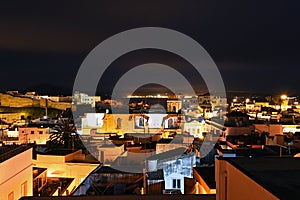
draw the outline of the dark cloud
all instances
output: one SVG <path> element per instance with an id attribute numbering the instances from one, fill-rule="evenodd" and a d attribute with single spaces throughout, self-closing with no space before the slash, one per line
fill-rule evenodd
<path id="1" fill-rule="evenodd" d="M 85 1 L 38 1 L 2 2 L 0 8 L 0 43 L 1 73 L 0 90 L 15 88 L 24 89 L 35 85 L 48 84 L 71 88 L 78 68 L 86 55 L 98 44 L 107 38 L 119 32 L 133 28 L 148 26 L 164 27 L 176 30 L 188 35 L 200 43 L 208 52 L 215 61 L 221 72 L 227 89 L 232 90 L 270 91 L 287 90 L 299 94 L 300 87 L 297 83 L 297 75 L 300 71 L 299 64 L 300 27 L 298 25 L 300 17 L 299 9 L 300 3 L 293 1 L 232 1 L 215 1 L 211 0 L 203 1 L 137 1 Z M 161 58 L 163 63 L 165 58 Z"/>

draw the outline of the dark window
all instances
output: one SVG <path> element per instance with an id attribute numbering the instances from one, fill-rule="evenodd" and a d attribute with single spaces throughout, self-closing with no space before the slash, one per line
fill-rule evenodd
<path id="1" fill-rule="evenodd" d="M 171 187 L 176 188 L 176 179 L 173 179 L 173 186 Z"/>
<path id="2" fill-rule="evenodd" d="M 173 179 L 172 189 L 173 188 L 175 188 L 173 189 L 178 188 L 176 189 L 181 188 L 181 186 L 180 179 Z"/>
<path id="3" fill-rule="evenodd" d="M 43 134 L 43 131 L 39 131 L 39 134 Z"/>
<path id="4" fill-rule="evenodd" d="M 34 134 L 34 131 L 31 131 L 31 134 Z"/>
<path id="5" fill-rule="evenodd" d="M 180 181 L 180 179 L 177 179 L 177 188 L 181 188 Z"/>

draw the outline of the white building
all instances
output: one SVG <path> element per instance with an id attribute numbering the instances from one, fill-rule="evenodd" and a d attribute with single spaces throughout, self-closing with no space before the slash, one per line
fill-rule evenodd
<path id="1" fill-rule="evenodd" d="M 184 132 L 186 132 L 195 137 L 196 138 L 203 138 L 203 132 L 207 132 L 209 131 L 207 125 L 206 126 L 205 121 L 201 122 L 203 121 L 199 122 L 198 120 L 194 120 L 190 122 L 185 122 L 184 125 Z"/>
<path id="2" fill-rule="evenodd" d="M 89 96 L 89 95 L 85 93 L 75 92 L 74 95 L 74 100 L 75 100 L 77 104 L 87 104 L 93 106 L 91 107 L 95 107 L 96 103 L 96 102 L 100 102 L 101 101 L 101 97 L 99 96 Z"/>
<path id="3" fill-rule="evenodd" d="M 175 149 L 158 154 L 151 156 L 147 159 L 147 172 L 156 172 L 159 170 L 163 169 L 163 178 L 165 182 L 165 187 L 164 185 L 165 190 L 180 190 L 183 195 L 185 188 L 184 178 L 193 178 L 193 168 L 196 164 L 196 160 L 195 153 L 184 154 L 186 147 L 181 147 Z M 151 181 L 147 183 L 151 183 Z"/>

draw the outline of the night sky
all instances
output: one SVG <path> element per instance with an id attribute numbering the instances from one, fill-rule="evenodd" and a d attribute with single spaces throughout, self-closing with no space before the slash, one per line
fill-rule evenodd
<path id="1" fill-rule="evenodd" d="M 191 37 L 203 46 L 213 59 L 220 70 L 227 92 L 234 92 L 246 91 L 256 93 L 279 94 L 283 92 L 292 95 L 300 95 L 300 38 L 300 2 L 294 1 L 263 1 L 259 0 L 227 1 L 200 0 L 194 1 L 178 1 L 174 0 L 154 1 L 137 0 L 133 1 L 63 1 L 36 1 L 2 2 L 0 6 L 0 60 L 1 69 L 0 90 L 37 90 L 41 93 L 71 94 L 73 84 L 77 71 L 85 57 L 99 43 L 111 36 L 125 30 L 141 27 L 162 27 L 177 30 Z M 128 66 L 133 63 L 141 64 L 146 60 L 159 62 L 177 66 L 185 64 L 175 56 L 152 51 L 148 52 L 137 52 L 136 56 L 128 55 L 115 61 L 114 65 Z M 105 91 L 113 85 L 103 80 L 102 86 L 106 84 Z"/>

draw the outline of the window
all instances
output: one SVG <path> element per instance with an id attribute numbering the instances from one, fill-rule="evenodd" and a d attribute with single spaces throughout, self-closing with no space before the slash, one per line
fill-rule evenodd
<path id="1" fill-rule="evenodd" d="M 172 187 L 175 189 L 181 188 L 181 184 L 180 179 L 173 179 L 173 180 L 172 184 L 173 182 Z"/>
<path id="2" fill-rule="evenodd" d="M 173 183 L 172 187 L 175 188 L 176 188 L 176 179 L 173 179 Z"/>
<path id="3" fill-rule="evenodd" d="M 12 192 L 8 194 L 8 200 L 14 200 L 14 192 Z"/>
<path id="4" fill-rule="evenodd" d="M 25 181 L 21 186 L 21 196 L 26 196 L 27 194 L 27 181 Z"/>
<path id="5" fill-rule="evenodd" d="M 31 134 L 34 134 L 34 131 L 31 131 Z"/>
<path id="6" fill-rule="evenodd" d="M 177 188 L 181 188 L 181 184 L 180 179 L 177 179 Z"/>
<path id="7" fill-rule="evenodd" d="M 43 131 L 39 131 L 39 134 L 43 134 Z"/>

